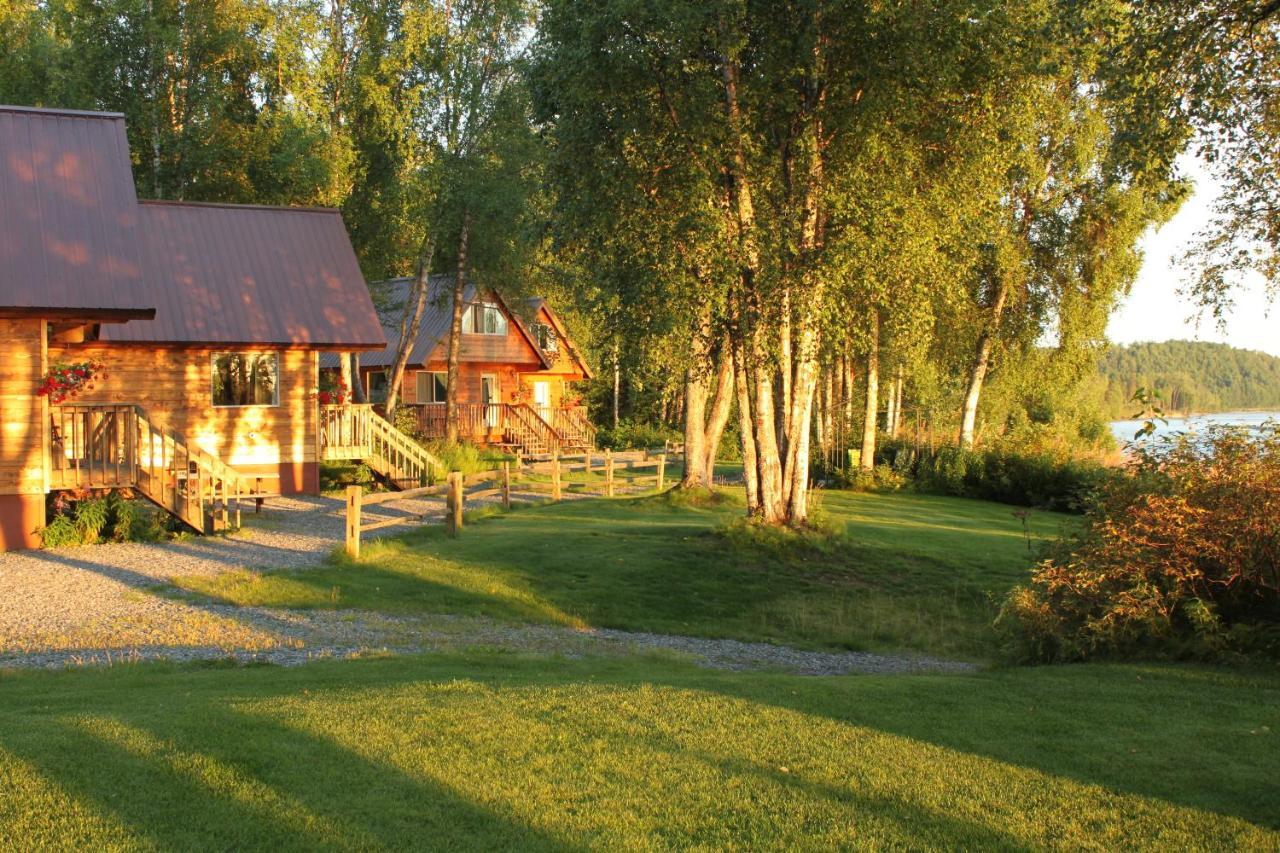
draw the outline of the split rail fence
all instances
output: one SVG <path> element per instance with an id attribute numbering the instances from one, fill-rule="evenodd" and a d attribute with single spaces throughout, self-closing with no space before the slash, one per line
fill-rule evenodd
<path id="1" fill-rule="evenodd" d="M 384 528 L 406 525 L 406 516 L 368 521 L 363 520 L 364 508 L 379 504 L 416 498 L 443 496 L 446 502 L 444 523 L 450 534 L 456 536 L 461 533 L 466 502 L 500 497 L 503 508 L 511 508 L 513 488 L 520 493 L 547 494 L 552 501 L 560 501 L 567 495 L 595 494 L 604 497 L 651 488 L 660 492 L 665 488 L 667 455 L 665 451 L 651 458 L 647 451 L 641 459 L 616 459 L 610 451 L 604 451 L 603 460 L 593 459 L 593 454 L 554 456 L 548 461 L 528 462 L 517 458 L 517 463 L 505 462 L 497 469 L 465 475 L 459 472 L 450 472 L 444 482 L 422 488 L 366 494 L 360 486 L 348 486 L 346 493 L 345 551 L 352 557 L 359 557 L 362 535 Z M 578 481 L 565 478 L 575 472 L 584 472 L 587 476 L 597 472 L 603 475 L 603 479 Z M 649 469 L 655 469 L 653 474 L 618 478 L 617 473 Z M 432 513 L 421 513 L 418 519 L 423 524 Z"/>

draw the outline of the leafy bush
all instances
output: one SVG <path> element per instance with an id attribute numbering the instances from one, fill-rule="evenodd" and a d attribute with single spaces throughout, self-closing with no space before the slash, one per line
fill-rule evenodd
<path id="1" fill-rule="evenodd" d="M 1046 451 L 1026 452 L 1004 445 L 974 451 L 947 444 L 934 449 L 890 441 L 877 450 L 877 464 L 913 481 L 917 488 L 934 493 L 977 498 L 1056 511 L 1081 512 L 1088 508 L 1099 490 L 1118 476 L 1118 472 L 1094 461 Z"/>
<path id="2" fill-rule="evenodd" d="M 420 426 L 415 407 L 402 405 L 396 408 L 393 418 L 393 424 L 399 431 L 408 436 L 420 440 Z"/>
<path id="3" fill-rule="evenodd" d="M 425 448 L 442 463 L 446 472 L 457 471 L 468 474 L 491 470 L 500 467 L 501 461 L 514 459 L 510 455 L 494 450 L 483 449 L 466 442 L 451 443 L 443 440 L 424 442 Z"/>
<path id="4" fill-rule="evenodd" d="M 45 547 L 57 547 L 92 544 L 102 541 L 155 541 L 168 535 L 172 531 L 162 514 L 143 501 L 126 497 L 119 492 L 113 491 L 104 496 L 87 496 L 76 499 L 60 494 L 51 497 L 48 509 L 50 520 L 40 533 Z"/>
<path id="5" fill-rule="evenodd" d="M 365 463 L 321 463 L 320 468 L 320 488 L 322 492 L 340 491 L 351 485 L 358 485 L 365 486 L 367 490 L 376 484 L 374 473 Z"/>
<path id="6" fill-rule="evenodd" d="M 853 469 L 839 475 L 837 482 L 841 487 L 858 491 L 881 492 L 902 490 L 910 483 L 909 479 L 890 465 L 879 464 L 872 470 Z"/>
<path id="7" fill-rule="evenodd" d="M 1097 657 L 1147 655 L 1208 658 L 1233 653 L 1260 653 L 1280 658 L 1280 427 L 1273 424 L 1255 438 L 1239 428 L 1214 427 L 1204 436 L 1180 434 L 1139 450 L 1128 477 L 1108 484 L 1082 532 L 1061 544 L 1056 554 L 1039 566 L 1029 584 L 1010 593 L 997 622 L 1011 652 L 1020 659 L 1039 661 L 1079 660 Z"/>
<path id="8" fill-rule="evenodd" d="M 603 449 L 623 450 L 628 449 L 662 447 L 665 441 L 677 443 L 684 439 L 680 431 L 665 425 L 644 423 L 627 420 L 621 420 L 617 428 L 601 428 L 597 434 L 597 444 Z"/>

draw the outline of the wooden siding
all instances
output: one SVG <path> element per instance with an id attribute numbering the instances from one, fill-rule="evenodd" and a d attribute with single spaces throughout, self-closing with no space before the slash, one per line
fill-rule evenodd
<path id="1" fill-rule="evenodd" d="M 569 382 L 583 380 L 585 375 L 573 356 L 567 343 L 561 337 L 550 368 L 538 371 L 540 373 L 561 375 Z M 547 325 L 554 329 L 558 328 L 545 308 L 539 309 L 535 318 L 535 322 Z"/>
<path id="2" fill-rule="evenodd" d="M 44 441 L 48 418 L 47 399 L 35 394 L 47 365 L 45 321 L 32 319 L 0 320 L 0 409 L 3 413 L 0 425 L 0 495 L 45 493 Z"/>
<path id="3" fill-rule="evenodd" d="M 190 443 L 214 454 L 233 467 L 246 469 L 243 473 L 281 465 L 317 462 L 317 405 L 316 396 L 318 353 L 307 350 L 279 350 L 279 405 L 215 408 L 212 403 L 211 357 L 215 348 L 184 349 L 85 344 L 50 347 L 50 359 L 72 361 L 92 359 L 105 363 L 107 377 L 75 399 L 81 403 L 128 403 L 141 405 L 157 423 L 181 433 Z"/>
<path id="4" fill-rule="evenodd" d="M 507 335 L 491 335 L 464 333 L 461 340 L 459 360 L 464 363 L 515 365 L 537 368 L 541 366 L 541 361 L 537 353 L 517 327 L 508 314 Z M 427 360 L 428 364 L 437 363 L 444 364 L 447 357 L 448 335 L 447 330 Z"/>

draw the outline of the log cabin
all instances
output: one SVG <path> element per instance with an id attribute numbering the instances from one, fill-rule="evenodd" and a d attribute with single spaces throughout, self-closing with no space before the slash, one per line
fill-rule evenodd
<path id="1" fill-rule="evenodd" d="M 51 493 L 126 489 L 150 499 L 201 533 L 227 526 L 231 506 L 246 498 L 319 491 L 318 463 L 323 458 L 363 459 L 394 482 L 424 481 L 431 457 L 365 408 L 320 406 L 318 391 L 320 353 L 384 350 L 386 340 L 339 213 L 334 210 L 138 200 L 136 196 L 124 123 L 121 114 L 0 106 L 0 550 L 36 547 Z"/>
<path id="2" fill-rule="evenodd" d="M 594 375 L 560 316 L 544 298 L 529 298 L 512 306 L 495 290 L 468 285 L 465 289 L 459 361 L 458 417 L 460 438 L 482 446 L 497 447 L 530 455 L 594 448 L 595 431 L 573 385 Z M 419 435 L 430 440 L 446 435 L 447 352 L 452 314 L 453 275 L 437 275 L 430 278 L 427 307 L 412 346 L 401 389 L 401 404 L 413 409 Z M 384 401 L 398 347 L 400 319 L 412 282 L 405 277 L 371 285 L 388 309 L 384 321 L 387 347 L 359 355 L 359 378 L 367 399 L 375 405 Z M 323 368 L 336 371 L 340 365 L 336 357 L 325 355 Z"/>

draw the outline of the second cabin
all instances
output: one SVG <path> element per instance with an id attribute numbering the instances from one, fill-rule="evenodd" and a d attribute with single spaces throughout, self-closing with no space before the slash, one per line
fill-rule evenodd
<path id="1" fill-rule="evenodd" d="M 495 290 L 466 286 L 459 355 L 458 420 L 460 438 L 480 445 L 500 447 L 531 455 L 594 448 L 595 430 L 573 385 L 594 375 L 560 317 L 545 299 L 535 298 L 509 304 Z M 447 357 L 452 316 L 453 276 L 441 275 L 431 277 L 426 310 L 411 349 L 399 403 L 412 409 L 418 423 L 418 434 L 427 439 L 446 436 Z M 408 278 L 373 284 L 373 290 L 388 307 L 384 321 L 387 347 L 359 355 L 359 380 L 370 403 L 384 402 L 398 347 L 400 318 L 413 283 Z M 337 357 L 325 355 L 322 366 L 337 370 Z"/>

